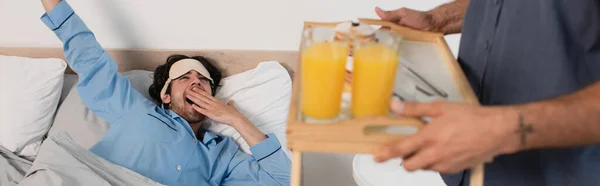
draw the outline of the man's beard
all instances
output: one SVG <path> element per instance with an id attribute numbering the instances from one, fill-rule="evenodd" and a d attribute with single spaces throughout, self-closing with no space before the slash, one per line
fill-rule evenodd
<path id="1" fill-rule="evenodd" d="M 193 123 L 197 123 L 203 121 L 206 117 L 192 108 L 189 108 L 192 106 L 188 104 L 186 109 L 186 104 L 183 100 L 183 102 L 172 102 L 171 105 L 171 109 L 191 124 Z"/>

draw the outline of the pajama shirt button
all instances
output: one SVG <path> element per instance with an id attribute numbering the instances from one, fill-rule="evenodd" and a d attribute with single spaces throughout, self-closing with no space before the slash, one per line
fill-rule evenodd
<path id="1" fill-rule="evenodd" d="M 180 170 L 182 169 L 180 165 L 177 165 L 176 168 L 178 171 L 182 171 Z"/>

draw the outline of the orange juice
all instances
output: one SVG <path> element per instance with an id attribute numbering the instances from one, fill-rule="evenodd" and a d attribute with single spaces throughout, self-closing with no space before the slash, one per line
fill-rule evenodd
<path id="1" fill-rule="evenodd" d="M 301 99 L 301 106 L 303 114 L 314 119 L 329 119 L 334 118 L 338 115 L 340 111 L 341 95 L 344 81 L 345 69 L 345 65 L 348 54 L 348 46 L 339 42 L 324 42 L 322 43 L 316 43 L 306 48 L 301 55 Z"/>
<path id="2" fill-rule="evenodd" d="M 386 115 L 388 114 L 399 57 L 398 52 L 392 47 L 381 44 L 371 44 L 366 46 L 355 49 L 354 54 L 353 80 L 352 83 L 352 114 L 355 117 Z"/>

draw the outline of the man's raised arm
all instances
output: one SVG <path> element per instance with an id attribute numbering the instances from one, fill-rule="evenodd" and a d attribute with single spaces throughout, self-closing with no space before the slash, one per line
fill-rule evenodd
<path id="1" fill-rule="evenodd" d="M 47 13 L 48 13 L 58 5 L 61 1 L 62 0 L 42 0 L 42 3 L 44 8 Z"/>
<path id="2" fill-rule="evenodd" d="M 94 35 L 87 27 L 66 1 L 56 0 L 42 0 L 42 3 L 47 13 L 40 18 L 55 34 L 63 43 L 63 47 L 66 59 L 69 65 L 79 76 L 78 91 L 84 104 L 97 115 L 103 119 L 111 123 L 118 119 L 137 103 L 143 102 L 146 98 L 141 94 L 132 88 L 128 79 L 118 73 L 117 64 L 104 50 L 96 40 Z"/>

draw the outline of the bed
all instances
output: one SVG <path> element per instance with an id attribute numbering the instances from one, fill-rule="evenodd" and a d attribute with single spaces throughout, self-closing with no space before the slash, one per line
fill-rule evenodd
<path id="1" fill-rule="evenodd" d="M 84 150 L 95 144 L 107 129 L 107 125 L 99 121 L 87 111 L 80 114 L 81 110 L 88 110 L 79 103 L 79 107 L 64 106 L 79 102 L 75 86 L 78 77 L 70 69 L 66 69 L 59 102 L 55 117 L 48 133 L 49 137 L 44 140 L 37 156 L 27 157 L 16 156 L 6 149 L 0 147 L 0 167 L 0 186 L 18 184 L 24 178 L 31 178 L 33 173 L 50 169 L 60 169 L 60 165 L 53 165 L 58 159 L 67 161 L 70 157 L 74 163 L 92 155 L 84 153 L 73 155 L 72 151 Z M 298 55 L 296 51 L 276 51 L 232 50 L 223 51 L 209 50 L 160 50 L 138 49 L 106 49 L 118 64 L 119 71 L 132 80 L 133 86 L 140 90 L 147 88 L 148 82 L 136 83 L 132 78 L 138 78 L 149 79 L 151 73 L 158 65 L 163 64 L 168 56 L 173 54 L 196 55 L 201 55 L 212 59 L 223 73 L 225 78 L 223 82 L 234 84 L 241 81 L 246 81 L 253 74 L 265 74 L 279 70 L 284 72 L 274 75 L 281 77 L 279 83 L 285 83 L 289 88 L 288 92 L 277 94 L 287 98 L 277 104 L 284 104 L 289 106 L 289 95 L 291 95 L 291 77 L 295 71 Z M 71 181 L 69 177 L 59 174 L 67 174 L 87 165 L 79 165 L 74 168 L 70 167 L 66 170 L 54 170 L 52 174 L 41 174 L 47 177 L 62 177 L 58 181 L 54 178 L 39 178 L 33 181 L 25 180 L 26 185 L 48 184 L 53 185 L 70 185 L 89 184 L 83 180 L 105 179 L 110 181 L 102 182 L 112 185 L 161 185 L 127 170 L 122 170 L 118 167 L 110 167 L 122 172 L 116 175 L 107 170 L 95 170 L 83 169 L 79 172 L 92 171 L 94 175 L 79 174 Z M 62 48 L 22 48 L 0 47 L 0 55 L 36 58 L 59 58 L 64 60 Z M 71 123 L 70 114 L 79 115 L 87 123 L 83 126 L 64 123 Z M 285 127 L 286 115 L 281 115 L 283 123 L 279 122 L 278 137 L 285 140 Z M 231 129 L 217 126 L 213 129 L 221 133 L 229 133 Z M 224 93 L 220 97 L 230 99 L 232 95 Z M 97 164 L 107 164 L 101 160 L 96 160 Z M 287 107 L 276 107 L 283 110 L 287 113 Z M 241 136 L 230 135 L 235 139 L 241 139 Z M 40 180 L 52 182 L 41 184 Z M 240 111 L 245 114 L 253 111 Z M 225 90 L 222 92 L 231 92 L 235 90 Z M 261 126 L 257 127 L 265 132 Z M 87 122 L 94 123 L 88 126 Z M 253 119 L 260 120 L 260 118 L 248 118 Z M 129 176 L 124 178 L 120 176 Z"/>
<path id="2" fill-rule="evenodd" d="M 217 62 L 218 67 L 223 70 L 224 76 L 230 76 L 254 68 L 259 62 L 268 61 L 277 61 L 288 70 L 289 73 L 293 75 L 298 59 L 297 51 L 278 51 L 256 50 L 169 50 L 147 49 L 107 49 L 111 56 L 116 60 L 119 65 L 119 71 L 124 72 L 132 70 L 146 70 L 153 71 L 158 65 L 163 64 L 168 56 L 172 54 L 195 55 L 202 55 L 210 58 Z M 64 59 L 64 55 L 61 48 L 31 48 L 9 47 L 0 47 L 0 54 L 5 55 L 22 56 L 36 58 L 59 58 Z M 73 74 L 72 70 L 68 70 L 64 73 Z"/>

